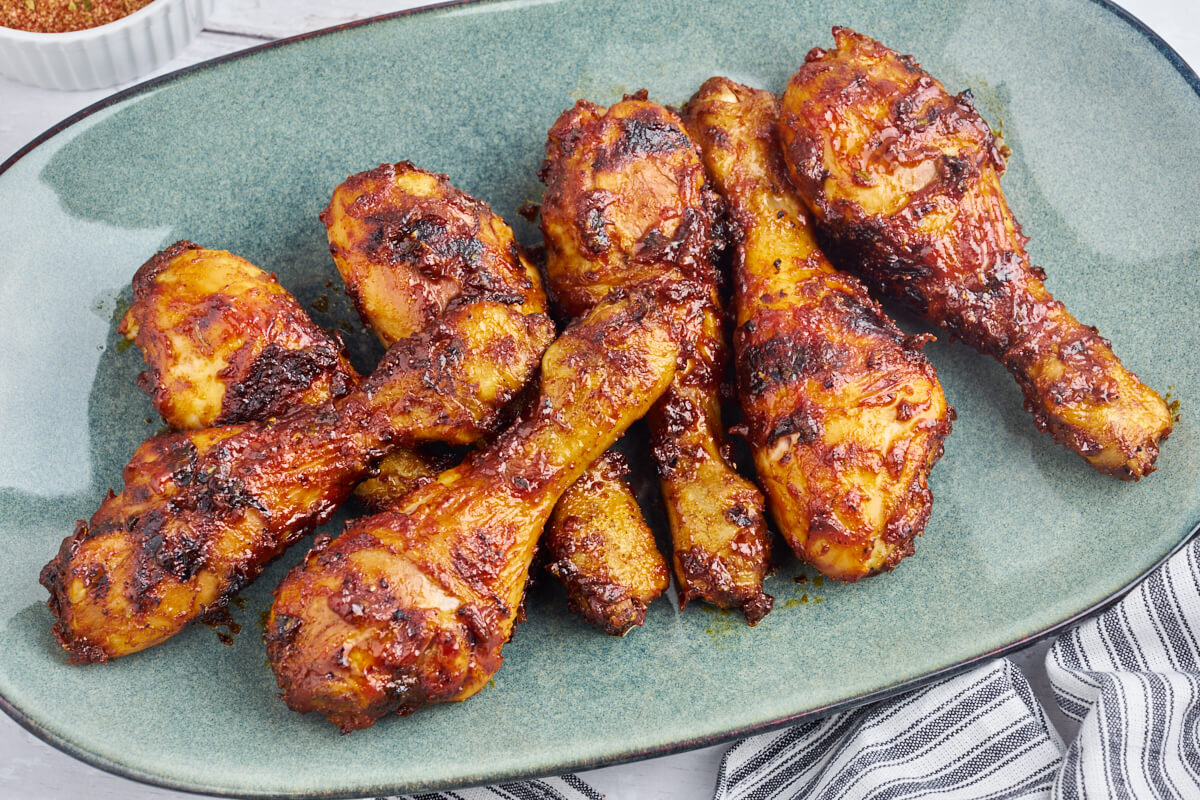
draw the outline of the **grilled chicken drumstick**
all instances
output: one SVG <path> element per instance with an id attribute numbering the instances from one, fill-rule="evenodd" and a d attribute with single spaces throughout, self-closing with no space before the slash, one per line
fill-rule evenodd
<path id="1" fill-rule="evenodd" d="M 711 78 L 688 103 L 684 119 L 718 191 L 726 200 L 737 244 L 733 271 L 737 325 L 734 340 L 739 392 L 758 477 L 777 525 L 798 556 L 829 576 L 851 581 L 893 567 L 913 550 L 913 539 L 924 530 L 933 502 L 926 480 L 950 428 L 950 413 L 934 369 L 920 351 L 925 337 L 906 338 L 854 278 L 834 270 L 817 246 L 807 212 L 791 191 L 775 136 L 779 107 L 774 95 L 720 78 Z"/>
<path id="2" fill-rule="evenodd" d="M 561 498 L 547 524 L 543 544 L 550 555 L 546 568 L 565 586 L 571 608 L 610 635 L 622 636 L 634 626 L 643 624 L 648 605 L 665 591 L 669 583 L 669 571 L 625 477 L 629 470 L 623 455 L 615 450 L 602 455 Z"/>
<path id="3" fill-rule="evenodd" d="M 859 272 L 873 289 L 907 303 L 915 311 L 981 351 L 997 358 L 1019 382 L 1036 426 L 1085 458 L 1095 469 L 1134 481 L 1153 470 L 1159 444 L 1171 431 L 1172 417 L 1161 397 L 1126 370 L 1097 331 L 1079 322 L 1044 288 L 1044 272 L 1030 264 L 1023 236 L 998 182 L 1005 163 L 996 140 L 965 94 L 953 97 L 909 56 L 902 56 L 871 39 L 844 28 L 834 28 L 835 50 L 814 49 L 790 82 L 784 98 L 779 132 L 791 178 L 828 236 L 835 261 Z"/>
<path id="4" fill-rule="evenodd" d="M 644 623 L 648 605 L 665 591 L 669 584 L 669 572 L 632 489 L 624 477 L 628 470 L 622 455 L 613 450 L 597 460 L 563 496 L 548 523 L 543 543 L 547 552 L 546 569 L 561 583 L 567 594 L 569 608 L 610 635 L 623 636 L 631 629 Z"/>
<path id="5" fill-rule="evenodd" d="M 330 253 L 361 319 L 385 347 L 428 328 L 438 320 L 451 302 L 482 296 L 534 299 L 544 309 L 545 297 L 538 275 L 526 268 L 510 269 L 512 263 L 527 265 L 509 226 L 485 203 L 452 186 L 447 176 L 424 170 L 405 160 L 353 174 L 335 188 L 319 219 L 325 224 Z M 354 495 L 372 511 L 386 511 L 420 483 L 437 474 L 432 461 L 411 450 L 398 449 L 379 462 L 378 473 L 357 485 Z"/>
<path id="6" fill-rule="evenodd" d="M 207 249 L 182 240 L 150 258 L 136 273 L 132 282 L 133 299 L 117 330 L 141 349 L 148 367 L 138 380 L 167 424 L 177 431 L 239 423 L 282 415 L 298 404 L 316 405 L 348 394 L 360 378 L 342 354 L 339 344 L 311 320 L 295 298 L 271 275 L 232 253 Z"/>
<path id="7" fill-rule="evenodd" d="M 654 408 L 649 419 L 662 490 L 674 544 L 674 563 L 681 604 L 695 597 L 722 607 L 740 607 L 752 625 L 770 610 L 772 599 L 761 590 L 770 555 L 761 493 L 733 469 L 725 456 L 718 391 L 726 355 L 714 264 L 713 207 L 716 199 L 707 188 L 698 152 L 675 114 L 638 94 L 605 109 L 583 100 L 562 114 L 549 133 L 541 176 L 547 187 L 540 218 L 547 251 L 547 275 L 553 293 L 566 314 L 579 315 L 616 287 L 629 287 L 666 277 L 678 288 L 670 302 L 689 331 L 673 387 Z"/>
<path id="8" fill-rule="evenodd" d="M 264 421 L 153 437 L 140 447 L 123 472 L 125 487 L 119 495 L 109 494 L 89 523 L 80 522 L 41 574 L 56 621 L 53 632 L 75 662 L 103 661 L 149 647 L 180 631 L 188 622 L 224 604 L 291 543 L 328 518 L 372 464 L 397 445 L 413 446 L 426 441 L 470 443 L 497 428 L 500 409 L 528 382 L 553 334 L 536 271 L 513 250 L 497 253 L 463 235 L 456 249 L 503 261 L 489 268 L 526 275 L 528 293 L 482 291 L 451 300 L 439 320 L 414 336 L 397 342 L 361 386 L 343 397 Z"/>
<path id="9" fill-rule="evenodd" d="M 148 368 L 138 379 L 164 420 L 175 430 L 188 430 L 267 419 L 284 415 L 300 404 L 317 405 L 349 393 L 362 379 L 342 355 L 340 344 L 313 322 L 294 297 L 273 276 L 232 253 L 202 248 L 190 242 L 180 241 L 150 259 L 133 277 L 133 301 L 118 330 L 141 349 Z M 433 461 L 416 451 L 398 447 L 380 462 L 377 475 L 359 484 L 354 492 L 371 507 L 402 496 L 438 472 Z"/>
<path id="10" fill-rule="evenodd" d="M 446 176 L 420 169 L 408 161 L 380 166 L 351 176 L 334 189 L 329 203 L 319 217 L 325 225 L 331 256 L 362 319 L 386 346 L 420 332 L 439 319 L 453 300 L 480 296 L 507 297 L 522 303 L 535 294 L 543 304 L 545 298 L 538 273 L 526 263 L 510 227 L 485 203 L 455 188 Z"/>
<path id="11" fill-rule="evenodd" d="M 345 732 L 369 726 L 386 713 L 408 713 L 430 703 L 465 699 L 481 689 L 501 665 L 501 648 L 509 638 L 522 598 L 536 542 L 559 496 L 654 402 L 670 383 L 678 356 L 675 335 L 654 297 L 634 296 L 606 301 L 552 344 L 542 360 L 540 393 L 521 420 L 486 449 L 409 496 L 396 510 L 352 522 L 338 539 L 321 541 L 278 587 L 266 631 L 269 657 L 287 704 L 295 710 L 320 712 Z"/>

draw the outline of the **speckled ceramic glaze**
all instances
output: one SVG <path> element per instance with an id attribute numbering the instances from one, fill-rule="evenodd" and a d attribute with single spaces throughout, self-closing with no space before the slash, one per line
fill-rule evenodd
<path id="1" fill-rule="evenodd" d="M 161 784 L 229 794 L 358 796 L 567 770 L 704 744 L 902 687 L 1061 625 L 1121 590 L 1177 546 L 1200 519 L 1200 323 L 1200 107 L 1196 79 L 1151 35 L 1094 0 L 1013 0 L 999 10 L 991 2 L 500 2 L 441 9 L 314 36 L 166 78 L 95 110 L 24 153 L 0 175 L 0 369 L 0 619 L 4 644 L 0 681 L 4 707 L 39 735 L 97 765 Z M 449 174 L 458 186 L 489 201 L 532 243 L 537 233 L 514 210 L 541 194 L 536 175 L 546 131 L 561 110 L 583 96 L 605 104 L 644 86 L 656 100 L 679 104 L 713 73 L 779 91 L 811 47 L 829 44 L 832 24 L 850 25 L 916 57 L 954 91 L 967 87 L 1014 151 L 1004 186 L 1054 293 L 1084 321 L 1098 326 L 1131 369 L 1182 404 L 1182 419 L 1161 452 L 1159 471 L 1135 486 L 1100 475 L 1034 429 L 1014 382 L 993 362 L 944 339 L 928 349 L 959 416 L 932 481 L 936 509 L 915 555 L 893 573 L 849 586 L 794 581 L 804 571 L 788 556 L 769 583 L 777 609 L 753 631 L 733 617 L 694 606 L 682 614 L 664 600 L 652 606 L 646 626 L 622 640 L 604 637 L 570 615 L 556 586 L 539 586 L 494 683 L 469 702 L 430 709 L 344 737 L 322 719 L 292 714 L 277 698 L 258 629 L 272 588 L 303 548 L 292 551 L 250 588 L 233 612 L 244 629 L 228 647 L 201 625 L 160 646 L 104 667 L 70 667 L 49 634 L 51 619 L 36 575 L 78 518 L 89 517 L 138 444 L 161 425 L 133 381 L 142 366 L 138 350 L 119 347 L 115 328 L 134 269 L 155 250 L 181 237 L 236 251 L 277 275 L 308 307 L 325 296 L 324 326 L 354 318 L 347 302 L 324 284 L 335 276 L 317 214 L 345 175 L 400 158 Z M 366 360 L 366 337 L 356 322 L 351 340 Z"/>

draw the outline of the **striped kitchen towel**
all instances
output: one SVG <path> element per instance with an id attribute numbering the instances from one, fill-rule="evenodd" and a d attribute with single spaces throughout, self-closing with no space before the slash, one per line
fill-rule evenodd
<path id="1" fill-rule="evenodd" d="M 1065 714 L 1081 722 L 1079 733 L 1068 749 L 1054 786 L 1054 800 L 1082 798 L 1200 799 L 1200 634 L 1200 540 L 1193 541 L 1111 610 L 1069 631 L 1054 644 L 1047 657 L 1047 669 L 1058 704 Z"/>
<path id="2" fill-rule="evenodd" d="M 574 775 L 568 774 L 558 777 L 478 788 L 416 794 L 396 800 L 604 800 L 606 799 Z"/>
<path id="3" fill-rule="evenodd" d="M 717 778 L 716 800 L 985 800 L 1111 800 L 1198 800 L 1200 794 L 1200 541 L 1190 543 L 1113 608 L 1062 635 L 1047 655 L 1047 669 L 1058 703 L 1065 714 L 1081 722 L 1079 733 L 1065 750 L 1023 675 L 1006 660 L 994 660 L 972 671 L 897 698 L 740 741 L 726 755 Z"/>
<path id="4" fill-rule="evenodd" d="M 794 798 L 821 800 L 860 798 L 1028 799 L 1044 799 L 1061 760 L 1061 742 L 1021 672 L 1007 660 L 994 660 L 972 671 L 903 696 L 740 741 L 728 751 L 721 766 L 715 796 L 719 800 Z"/>

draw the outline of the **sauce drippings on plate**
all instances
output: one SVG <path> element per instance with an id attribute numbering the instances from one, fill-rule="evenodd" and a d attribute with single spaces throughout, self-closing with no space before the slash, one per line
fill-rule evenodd
<path id="1" fill-rule="evenodd" d="M 33 32 L 56 33 L 75 31 L 95 27 L 115 21 L 150 4 L 154 0 L 4 0 L 0 5 L 0 26 Z"/>

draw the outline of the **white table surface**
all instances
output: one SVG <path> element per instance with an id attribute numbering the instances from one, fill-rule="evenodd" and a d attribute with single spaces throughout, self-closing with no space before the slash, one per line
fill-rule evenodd
<path id="1" fill-rule="evenodd" d="M 204 32 L 181 55 L 154 74 L 160 74 L 284 36 L 423 4 L 421 0 L 219 0 Z M 27 733 L 8 717 L 0 713 L 0 800 L 55 800 L 80 797 L 98 800 L 186 800 L 190 795 L 143 785 L 93 768 L 58 751 Z M 622 800 L 689 800 L 711 796 L 716 771 L 727 744 L 676 755 L 582 773 L 582 777 L 607 797 Z M 54 123 L 120 89 L 74 92 L 62 92 L 28 87 L 0 78 L 0 162 Z M 1121 4 L 1159 34 L 1200 72 L 1200 0 L 1125 0 Z M 1048 644 L 1042 642 L 1011 657 L 1026 674 L 1064 737 L 1073 735 L 1075 726 L 1058 712 L 1050 695 L 1043 663 Z M 997 2 L 998 24 L 1003 24 L 1003 5 Z"/>

